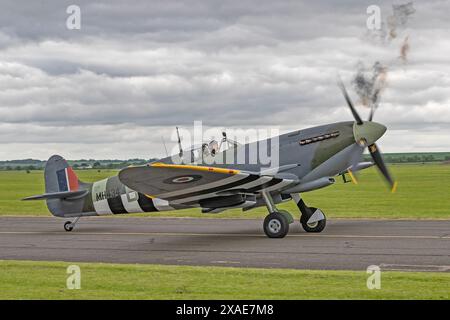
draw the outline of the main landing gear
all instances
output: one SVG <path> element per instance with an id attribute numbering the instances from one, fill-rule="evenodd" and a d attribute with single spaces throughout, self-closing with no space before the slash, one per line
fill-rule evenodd
<path id="1" fill-rule="evenodd" d="M 286 236 L 289 231 L 289 225 L 294 222 L 292 215 L 288 212 L 284 210 L 278 210 L 275 205 L 272 196 L 267 192 L 262 192 L 262 196 L 268 209 L 269 213 L 264 220 L 263 228 L 266 235 L 270 238 L 282 238 Z M 298 194 L 291 194 L 292 199 L 295 201 L 301 213 L 300 222 L 303 228 L 307 232 L 319 232 L 323 231 L 326 225 L 326 218 L 323 212 L 319 209 L 312 207 L 308 207 L 300 197 Z"/>
<path id="2" fill-rule="evenodd" d="M 289 224 L 293 223 L 294 219 L 290 213 L 284 210 L 278 210 L 275 205 L 271 196 L 269 192 L 262 192 L 262 195 L 268 209 L 269 214 L 264 220 L 263 228 L 266 235 L 270 238 L 282 238 L 286 236 L 289 230 Z"/>
<path id="3" fill-rule="evenodd" d="M 307 232 L 315 232 L 317 233 L 323 231 L 326 225 L 326 217 L 320 209 L 312 207 L 308 207 L 300 197 L 299 194 L 291 194 L 293 201 L 295 201 L 301 213 L 300 222 L 303 228 Z"/>
<path id="4" fill-rule="evenodd" d="M 72 231 L 76 224 L 80 218 L 81 217 L 76 217 L 73 222 L 69 221 L 68 221 L 64 223 L 64 227 L 65 231 L 69 232 Z"/>

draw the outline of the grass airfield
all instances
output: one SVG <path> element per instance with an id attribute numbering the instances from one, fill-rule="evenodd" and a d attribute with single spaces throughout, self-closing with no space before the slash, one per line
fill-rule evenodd
<path id="1" fill-rule="evenodd" d="M 399 184 L 397 192 L 392 195 L 374 167 L 360 172 L 357 185 L 350 183 L 344 184 L 339 176 L 335 185 L 319 190 L 303 194 L 304 199 L 308 205 L 321 208 L 329 218 L 374 218 L 397 219 L 450 219 L 450 165 L 432 164 L 418 164 L 392 165 L 389 167 Z M 50 216 L 44 201 L 35 201 L 21 202 L 20 198 L 44 192 L 43 171 L 33 171 L 29 173 L 22 171 L 0 171 L 0 215 L 41 216 Z M 139 216 L 197 217 L 232 218 L 263 218 L 267 215 L 266 208 L 262 207 L 242 213 L 240 209 L 229 210 L 219 214 L 202 214 L 199 209 L 188 209 L 179 211 L 144 214 Z M 81 170 L 76 172 L 81 180 L 91 182 L 118 174 L 115 170 Z M 294 202 L 290 201 L 279 206 L 297 215 L 298 210 Z"/>
<path id="2" fill-rule="evenodd" d="M 183 299 L 307 299 L 450 299 L 450 273 L 383 272 L 381 278 L 381 288 L 370 290 L 366 288 L 367 274 L 363 271 L 323 271 L 218 267 L 203 267 L 86 263 L 75 263 L 81 269 L 81 289 L 66 289 L 66 270 L 70 263 L 66 262 L 0 261 L 0 299 L 168 299 L 172 300 Z"/>
<path id="3" fill-rule="evenodd" d="M 74 263 L 81 267 L 82 277 L 81 290 L 70 290 L 66 288 L 68 262 L 0 261 L 0 299 L 450 299 L 450 272 L 405 272 L 383 271 L 381 290 L 369 290 L 366 286 L 367 275 L 365 271 L 326 271 L 216 267 L 203 267 L 86 263 Z M 333 186 L 303 195 L 308 205 L 322 208 L 330 219 L 344 218 L 403 219 L 450 219 L 450 166 L 436 164 L 416 165 L 390 165 L 391 171 L 399 182 L 398 193 L 391 194 L 374 167 L 359 173 L 359 185 L 350 183 L 344 184 L 341 179 Z M 20 202 L 20 198 L 44 192 L 43 172 L 0 171 L 0 216 L 50 216 L 43 201 Z M 264 207 L 244 213 L 236 209 L 213 215 L 202 214 L 196 209 L 158 213 L 120 216 L 145 216 L 239 218 L 262 218 L 267 214 Z M 81 170 L 77 172 L 81 180 L 90 182 L 114 175 L 116 171 Z M 280 206 L 297 215 L 297 208 L 291 201 Z"/>

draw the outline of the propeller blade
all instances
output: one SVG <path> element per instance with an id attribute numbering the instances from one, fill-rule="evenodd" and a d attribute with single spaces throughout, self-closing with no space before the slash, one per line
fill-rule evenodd
<path id="1" fill-rule="evenodd" d="M 338 82 L 338 84 L 351 111 L 358 125 L 362 125 L 363 123 L 362 119 L 361 118 L 357 112 L 351 100 L 343 83 L 341 79 L 339 77 Z"/>
<path id="2" fill-rule="evenodd" d="M 379 150 L 377 145 L 374 143 L 368 147 L 370 153 L 376 165 L 381 173 L 389 184 L 392 192 L 395 192 L 397 187 L 397 182 L 394 181 L 387 168 L 385 164 L 382 156 Z"/>
<path id="3" fill-rule="evenodd" d="M 375 110 L 375 106 L 372 105 L 371 108 L 370 114 L 368 120 L 369 121 L 373 121 L 374 112 Z"/>

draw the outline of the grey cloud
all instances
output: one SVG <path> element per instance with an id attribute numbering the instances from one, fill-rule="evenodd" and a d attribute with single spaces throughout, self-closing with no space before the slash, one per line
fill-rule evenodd
<path id="1" fill-rule="evenodd" d="M 405 147 L 395 132 L 406 132 L 417 141 L 410 147 L 422 150 L 450 148 L 450 144 L 428 138 L 430 127 L 450 128 L 450 41 L 447 36 L 450 23 L 443 13 L 449 4 L 441 1 L 414 2 L 416 12 L 397 39 L 385 43 L 373 42 L 365 29 L 366 9 L 372 1 L 355 1 L 336 2 L 323 1 L 311 3 L 296 1 L 240 1 L 236 2 L 202 1 L 171 2 L 167 1 L 99 2 L 77 1 L 82 9 L 82 30 L 70 31 L 65 28 L 65 8 L 74 1 L 57 1 L 31 2 L 3 1 L 5 9 L 0 12 L 0 158 L 23 157 L 33 150 L 41 157 L 56 150 L 87 158 L 95 145 L 95 157 L 110 156 L 125 158 L 141 154 L 150 157 L 151 150 L 161 155 L 160 135 L 169 135 L 174 125 L 191 126 L 195 119 L 212 126 L 279 126 L 284 131 L 328 122 L 350 120 L 351 116 L 336 85 L 336 76 L 339 72 L 349 87 L 358 60 L 370 66 L 377 60 L 389 66 L 387 87 L 382 97 L 375 119 L 388 125 L 390 132 L 383 141 L 385 151 Z M 400 46 L 406 33 L 410 36 L 410 50 L 407 63 L 400 61 Z M 382 15 L 392 14 L 391 1 L 381 1 Z M 368 108 L 359 107 L 361 113 L 367 116 Z"/>

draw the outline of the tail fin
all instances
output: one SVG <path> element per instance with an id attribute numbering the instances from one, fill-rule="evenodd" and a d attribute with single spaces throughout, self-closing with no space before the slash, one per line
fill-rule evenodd
<path id="1" fill-rule="evenodd" d="M 55 216 L 73 215 L 82 212 L 85 201 L 84 199 L 89 193 L 91 184 L 87 184 L 80 181 L 71 167 L 70 167 L 65 159 L 58 155 L 54 155 L 47 161 L 44 173 L 45 179 L 45 194 L 28 197 L 22 200 L 46 200 L 47 206 L 50 212 Z"/>
<path id="2" fill-rule="evenodd" d="M 72 168 L 70 167 L 65 159 L 58 155 L 53 155 L 55 156 L 50 157 L 46 164 L 45 171 L 45 192 L 48 193 L 65 192 L 78 191 L 82 182 L 78 178 Z"/>

